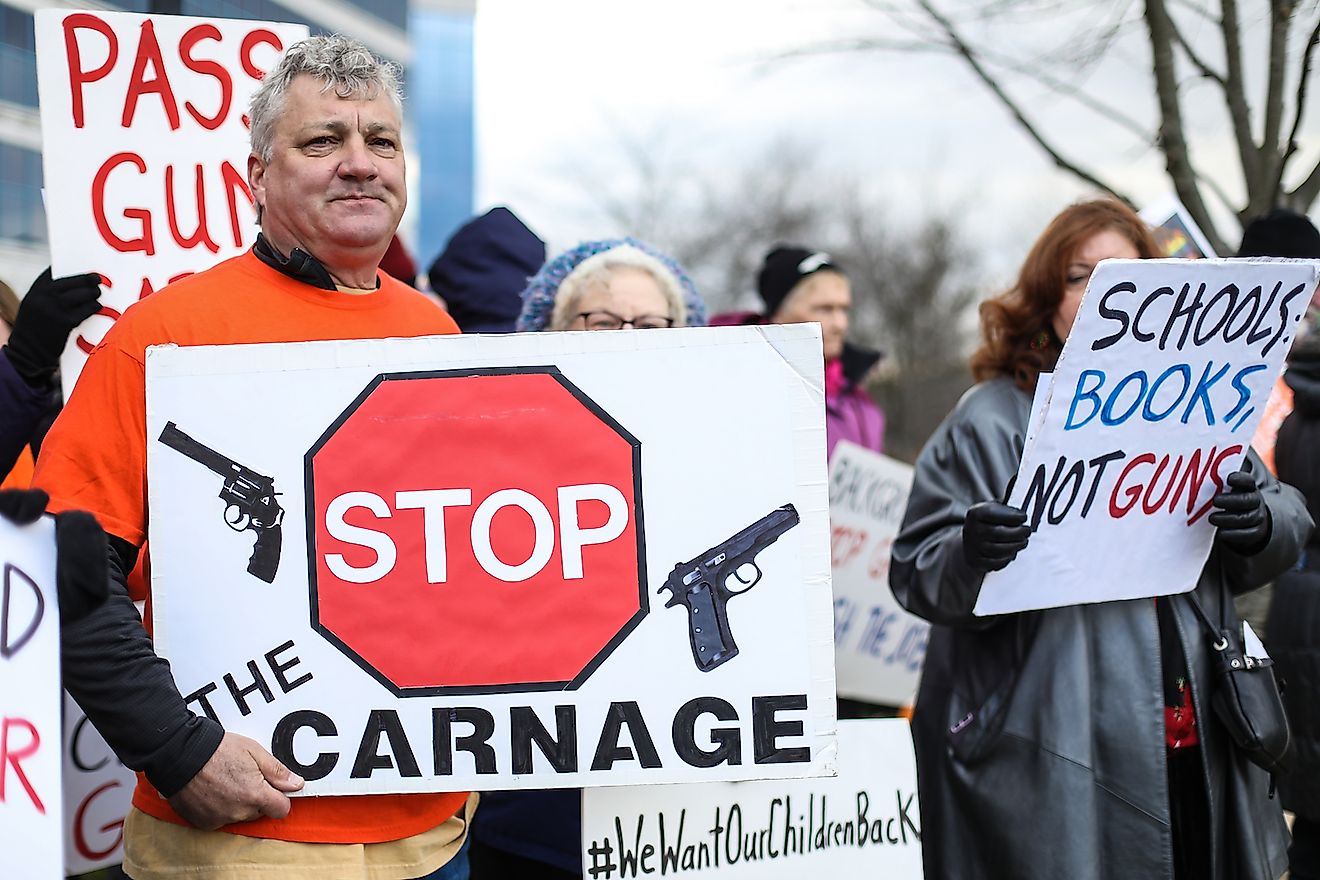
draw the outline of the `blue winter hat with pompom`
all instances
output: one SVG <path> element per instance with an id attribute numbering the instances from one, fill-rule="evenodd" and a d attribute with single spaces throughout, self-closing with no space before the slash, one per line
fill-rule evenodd
<path id="1" fill-rule="evenodd" d="M 531 280 L 521 294 L 523 306 L 514 328 L 521 332 L 544 330 L 549 324 L 559 288 L 564 279 L 581 263 L 592 256 L 625 245 L 630 245 L 659 260 L 677 279 L 682 290 L 687 313 L 686 326 L 704 326 L 708 323 L 705 306 L 693 282 L 684 269 L 673 259 L 647 243 L 629 237 L 584 242 L 547 262 Z"/>

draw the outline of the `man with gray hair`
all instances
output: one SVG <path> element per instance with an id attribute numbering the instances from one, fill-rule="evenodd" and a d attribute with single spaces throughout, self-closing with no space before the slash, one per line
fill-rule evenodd
<path id="1" fill-rule="evenodd" d="M 124 586 L 147 535 L 144 365 L 147 346 L 166 343 L 198 345 L 414 336 L 458 332 L 439 305 L 377 270 L 407 202 L 397 74 L 354 40 L 332 35 L 295 44 L 252 99 L 248 180 L 262 228 L 252 251 L 167 287 L 128 310 L 91 356 L 68 405 L 47 438 L 34 482 L 51 494 L 50 510 L 91 510 L 109 534 L 109 602 L 63 634 L 64 684 L 127 766 L 139 771 L 139 782 L 125 826 L 125 871 L 138 880 L 181 878 L 228 880 L 311 877 L 321 880 L 409 880 L 435 873 L 459 850 L 475 800 L 463 793 L 289 799 L 304 784 L 291 754 L 288 768 L 253 740 L 223 731 L 203 694 L 180 695 L 166 662 L 158 657 Z M 273 699 L 253 684 L 246 699 Z"/>

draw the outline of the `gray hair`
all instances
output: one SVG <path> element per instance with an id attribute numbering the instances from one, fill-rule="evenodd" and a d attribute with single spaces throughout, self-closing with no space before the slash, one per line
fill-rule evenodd
<path id="1" fill-rule="evenodd" d="M 402 102 L 398 66 L 377 57 L 360 42 L 352 38 L 336 34 L 310 37 L 290 47 L 276 67 L 265 76 L 252 98 L 249 109 L 251 149 L 264 162 L 269 162 L 273 153 L 273 139 L 276 120 L 282 111 L 288 89 L 298 75 L 305 74 L 323 81 L 323 91 L 333 90 L 338 97 L 371 100 L 382 94 L 388 96 L 402 117 Z"/>
<path id="2" fill-rule="evenodd" d="M 618 269 L 631 269 L 645 272 L 653 278 L 668 304 L 674 327 L 685 326 L 687 315 L 682 286 L 676 276 L 657 258 L 631 245 L 623 244 L 594 255 L 581 262 L 564 279 L 559 286 L 548 329 L 553 330 L 566 330 L 575 320 L 578 303 L 587 290 L 599 284 L 607 285 L 614 271 Z"/>

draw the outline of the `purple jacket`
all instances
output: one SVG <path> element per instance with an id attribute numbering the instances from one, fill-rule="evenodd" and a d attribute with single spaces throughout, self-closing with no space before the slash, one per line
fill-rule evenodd
<path id="1" fill-rule="evenodd" d="M 846 343 L 841 358 L 826 364 L 825 390 L 827 457 L 832 456 L 835 447 L 840 440 L 846 440 L 878 453 L 883 453 L 884 415 L 861 386 L 866 375 L 881 358 L 881 353 Z M 710 320 L 710 326 L 756 325 L 765 323 L 764 316 L 751 312 L 734 312 L 715 315 Z"/>
<path id="2" fill-rule="evenodd" d="M 30 442 L 42 417 L 50 403 L 50 391 L 46 389 L 34 389 L 16 372 L 4 350 L 0 348 L 0 481 L 10 471 L 22 452 L 24 446 Z"/>

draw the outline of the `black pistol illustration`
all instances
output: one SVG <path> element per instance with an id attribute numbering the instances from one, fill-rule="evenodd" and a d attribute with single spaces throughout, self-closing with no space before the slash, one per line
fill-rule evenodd
<path id="1" fill-rule="evenodd" d="M 762 571 L 755 561 L 757 555 L 800 521 L 795 506 L 788 504 L 776 509 L 747 528 L 692 560 L 676 566 L 658 592 L 668 589 L 672 593 L 664 607 L 684 606 L 688 611 L 690 641 L 695 663 L 701 671 L 708 672 L 736 656 L 739 650 L 730 630 L 726 609 L 729 599 L 748 591 L 762 579 Z M 755 576 L 749 580 L 742 577 L 738 570 L 749 565 L 755 570 Z M 743 585 L 741 589 L 731 591 L 726 584 L 731 576 Z"/>
<path id="2" fill-rule="evenodd" d="M 256 534 L 255 546 L 246 571 L 267 583 L 273 582 L 279 564 L 282 542 L 281 522 L 284 511 L 276 499 L 272 477 L 265 476 L 234 461 L 199 442 L 178 428 L 174 422 L 168 422 L 159 438 L 161 442 L 221 476 L 224 481 L 218 497 L 227 504 L 223 517 L 229 528 L 239 532 L 252 529 Z"/>

